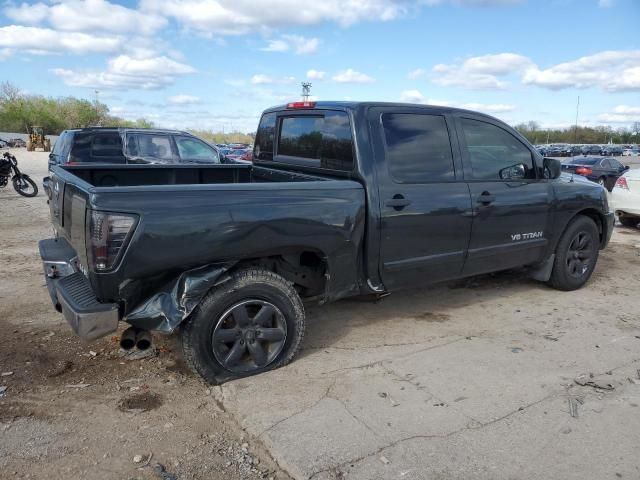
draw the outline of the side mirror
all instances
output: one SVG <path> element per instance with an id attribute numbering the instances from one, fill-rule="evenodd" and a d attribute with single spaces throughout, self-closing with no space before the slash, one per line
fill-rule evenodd
<path id="1" fill-rule="evenodd" d="M 558 160 L 550 158 L 543 158 L 543 170 L 544 178 L 551 179 L 556 179 L 560 177 L 561 173 L 561 162 Z"/>
<path id="2" fill-rule="evenodd" d="M 520 180 L 526 178 L 526 169 L 525 165 L 521 164 L 516 164 L 511 166 L 504 168 L 499 171 L 499 175 L 501 179 L 506 180 Z"/>

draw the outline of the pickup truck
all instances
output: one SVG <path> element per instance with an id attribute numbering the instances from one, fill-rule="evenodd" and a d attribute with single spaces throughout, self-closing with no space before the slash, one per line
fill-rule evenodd
<path id="1" fill-rule="evenodd" d="M 563 291 L 583 287 L 594 270 L 599 252 L 609 242 L 614 222 L 604 188 L 577 175 L 561 174 L 559 161 L 543 157 L 520 134 L 496 118 L 470 111 L 421 105 L 362 102 L 297 102 L 264 111 L 258 126 L 252 165 L 101 165 L 55 166 L 45 183 L 56 237 L 39 242 L 51 301 L 81 337 L 91 340 L 116 331 L 121 321 L 129 324 L 121 345 L 131 348 L 137 335 L 149 336 L 150 331 L 179 334 L 185 359 L 206 381 L 217 383 L 283 366 L 295 357 L 305 330 L 304 302 L 328 302 L 355 295 L 383 296 L 396 290 L 507 269 L 526 267 L 533 277 Z"/>

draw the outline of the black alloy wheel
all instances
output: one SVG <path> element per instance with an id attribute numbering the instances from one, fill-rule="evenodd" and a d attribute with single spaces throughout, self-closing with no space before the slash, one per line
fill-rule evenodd
<path id="1" fill-rule="evenodd" d="M 569 249 L 566 258 L 566 265 L 568 274 L 575 278 L 580 278 L 588 272 L 594 255 L 594 250 L 593 239 L 591 235 L 584 231 L 579 231 L 573 238 L 569 245 Z"/>
<path id="2" fill-rule="evenodd" d="M 224 368 L 235 373 L 246 373 L 263 368 L 269 365 L 278 357 L 284 346 L 287 335 L 287 324 L 281 311 L 272 303 L 258 299 L 248 299 L 235 304 L 223 313 L 217 323 L 212 336 L 212 346 L 215 357 Z"/>

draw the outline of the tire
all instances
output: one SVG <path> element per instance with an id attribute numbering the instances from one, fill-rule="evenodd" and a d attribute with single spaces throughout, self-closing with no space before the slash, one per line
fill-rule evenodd
<path id="1" fill-rule="evenodd" d="M 570 222 L 562 236 L 556 248 L 556 255 L 551 276 L 548 284 L 553 288 L 564 291 L 572 291 L 580 288 L 588 281 L 592 274 L 598 259 L 600 242 L 598 228 L 592 219 L 583 215 L 579 215 Z"/>
<path id="2" fill-rule="evenodd" d="M 597 181 L 598 184 L 604 187 L 606 187 L 606 178 L 604 177 L 599 177 Z"/>
<path id="3" fill-rule="evenodd" d="M 620 222 L 623 226 L 628 227 L 635 228 L 640 222 L 640 217 L 630 216 L 620 216 L 619 219 Z"/>
<path id="4" fill-rule="evenodd" d="M 249 268 L 233 273 L 231 279 L 208 293 L 180 329 L 180 336 L 184 358 L 191 368 L 206 381 L 212 384 L 219 384 L 229 380 L 253 375 L 284 366 L 294 358 L 300 346 L 305 330 L 305 316 L 303 304 L 292 283 L 270 271 L 257 268 Z M 268 334 L 272 339 L 262 339 Z"/>
<path id="5" fill-rule="evenodd" d="M 19 176 L 14 176 L 12 179 L 13 186 L 17 193 L 25 197 L 35 197 L 38 193 L 38 188 L 34 181 L 27 175 L 23 174 Z"/>

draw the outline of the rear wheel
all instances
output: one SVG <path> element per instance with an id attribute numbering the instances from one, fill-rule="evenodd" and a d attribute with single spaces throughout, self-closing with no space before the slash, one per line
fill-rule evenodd
<path id="1" fill-rule="evenodd" d="M 606 183 L 606 178 L 604 177 L 600 177 L 597 182 L 599 184 L 603 186 L 607 186 L 605 185 Z"/>
<path id="2" fill-rule="evenodd" d="M 640 217 L 632 216 L 628 216 L 624 215 L 626 216 L 620 216 L 619 219 L 620 223 L 624 226 L 629 227 L 636 227 L 640 221 Z"/>
<path id="3" fill-rule="evenodd" d="M 549 285 L 559 290 L 568 291 L 575 290 L 582 287 L 591 277 L 599 255 L 599 234 L 597 226 L 591 218 L 582 215 L 573 219 L 562 236 L 556 249 L 556 255 Z"/>
<path id="4" fill-rule="evenodd" d="M 33 180 L 26 175 L 22 174 L 14 177 L 12 179 L 13 186 L 17 193 L 23 196 L 28 197 L 34 197 L 38 194 L 38 190 L 37 186 Z"/>
<path id="5" fill-rule="evenodd" d="M 235 272 L 230 280 L 211 291 L 202 301 L 186 323 L 182 326 L 180 334 L 185 359 L 192 369 L 210 383 L 217 384 L 236 378 L 252 375 L 283 366 L 290 362 L 298 350 L 305 331 L 305 316 L 302 301 L 291 283 L 275 273 L 263 269 L 254 268 Z"/>

